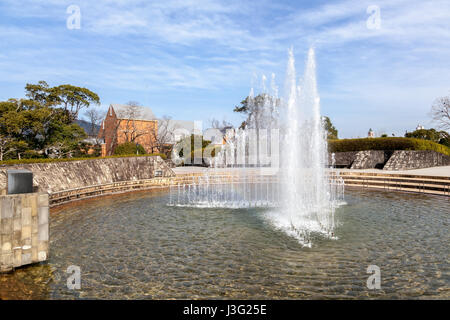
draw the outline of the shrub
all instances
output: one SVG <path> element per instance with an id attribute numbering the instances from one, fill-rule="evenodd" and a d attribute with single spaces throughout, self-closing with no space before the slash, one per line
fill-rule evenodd
<path id="1" fill-rule="evenodd" d="M 443 145 L 450 148 L 450 137 L 447 137 L 440 139 L 439 144 Z"/>
<path id="2" fill-rule="evenodd" d="M 150 156 L 161 156 L 164 160 L 163 155 L 159 154 L 141 154 L 139 155 L 118 155 L 103 157 L 90 157 L 68 158 L 41 158 L 23 159 L 19 160 L 15 159 L 0 161 L 0 166 L 20 164 L 39 163 L 46 163 L 61 162 L 80 161 L 100 159 L 117 158 L 122 158 Z"/>
<path id="3" fill-rule="evenodd" d="M 351 139 L 329 140 L 328 143 L 328 148 L 330 152 L 344 152 L 353 151 L 376 150 L 432 150 L 450 156 L 450 148 L 440 144 L 427 140 L 411 138 L 393 137 L 388 137 L 386 138 L 371 138 Z"/>
<path id="4" fill-rule="evenodd" d="M 202 149 L 204 158 L 205 157 L 210 157 L 208 156 L 214 157 L 219 154 L 220 150 L 221 152 L 222 146 L 220 145 L 210 145 Z"/>
<path id="5" fill-rule="evenodd" d="M 192 134 L 191 136 L 186 137 L 182 140 L 176 144 L 176 152 L 178 152 L 178 156 L 182 158 L 184 157 L 183 151 L 190 148 L 191 152 L 191 154 L 194 150 L 196 141 L 200 141 L 202 146 L 202 150 L 208 146 L 212 142 L 208 140 L 204 140 L 202 135 L 196 135 Z"/>
<path id="6" fill-rule="evenodd" d="M 440 140 L 449 136 L 449 134 L 445 131 L 437 131 L 434 129 L 421 129 L 411 132 L 407 132 L 404 137 L 411 138 L 415 138 L 419 139 L 430 140 L 437 143 L 440 143 Z"/>
<path id="7" fill-rule="evenodd" d="M 43 155 L 38 152 L 34 150 L 28 150 L 24 152 L 22 156 L 23 159 L 39 159 L 44 157 Z"/>
<path id="8" fill-rule="evenodd" d="M 116 147 L 114 151 L 114 155 L 133 155 L 146 154 L 145 150 L 141 145 L 130 142 L 125 142 L 127 143 L 120 144 Z"/>
<path id="9" fill-rule="evenodd" d="M 205 162 L 205 158 L 206 159 L 210 157 L 214 157 L 218 154 L 221 149 L 221 146 L 214 145 L 210 145 L 202 149 L 199 153 L 198 150 L 200 149 L 192 150 L 190 154 L 190 160 L 191 158 L 190 164 L 194 164 L 194 156 L 195 156 L 197 152 L 201 155 L 202 159 L 202 165 L 206 165 L 209 164 Z M 182 164 L 184 165 L 189 163 L 187 161 L 183 160 Z"/>

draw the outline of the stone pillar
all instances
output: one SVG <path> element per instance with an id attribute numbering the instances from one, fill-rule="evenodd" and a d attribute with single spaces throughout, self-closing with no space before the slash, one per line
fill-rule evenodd
<path id="1" fill-rule="evenodd" d="M 48 194 L 30 193 L 24 194 L 4 195 L 0 196 L 0 219 L 1 231 L 0 246 L 1 250 L 0 259 L 0 272 L 4 272 L 9 271 L 17 267 L 47 260 L 48 256 L 49 232 L 49 211 Z"/>

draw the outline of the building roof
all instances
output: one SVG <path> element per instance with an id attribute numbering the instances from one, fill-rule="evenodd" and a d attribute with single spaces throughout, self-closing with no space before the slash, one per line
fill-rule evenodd
<path id="1" fill-rule="evenodd" d="M 130 107 L 126 105 L 120 104 L 112 104 L 109 106 L 113 108 L 115 113 L 116 113 L 117 118 L 122 119 L 128 119 L 132 118 L 134 120 L 156 120 L 156 118 L 154 114 L 150 108 L 148 107 L 140 106 L 136 106 L 131 114 L 130 110 Z M 129 116 L 133 113 L 132 117 Z"/>

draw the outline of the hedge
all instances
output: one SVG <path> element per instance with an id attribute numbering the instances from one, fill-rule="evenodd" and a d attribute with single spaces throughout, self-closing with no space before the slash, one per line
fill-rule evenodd
<path id="1" fill-rule="evenodd" d="M 168 159 L 165 154 L 153 153 L 151 154 L 129 155 L 117 155 L 102 157 L 90 157 L 68 158 L 44 158 L 22 159 L 20 160 L 16 159 L 10 160 L 0 161 L 0 166 L 7 165 L 21 164 L 38 163 L 42 163 L 65 162 L 76 161 L 93 160 L 97 159 L 118 158 L 138 157 L 151 156 L 160 156 L 164 160 Z"/>
<path id="2" fill-rule="evenodd" d="M 199 149 L 195 150 L 192 150 L 190 154 L 192 160 L 195 156 L 197 152 L 199 154 L 203 157 L 207 157 L 211 156 L 214 157 L 217 155 L 218 155 L 222 148 L 222 146 L 216 146 L 212 145 L 214 146 L 208 146 L 206 147 L 201 149 L 201 152 Z"/>
<path id="3" fill-rule="evenodd" d="M 345 152 L 354 151 L 377 150 L 429 150 L 438 152 L 450 156 L 450 148 L 440 144 L 427 140 L 413 138 L 393 137 L 389 137 L 385 138 L 371 138 L 349 139 L 328 140 L 328 148 L 329 152 Z"/>
<path id="4" fill-rule="evenodd" d="M 134 155 L 145 154 L 146 152 L 142 145 L 137 144 L 130 142 L 126 142 L 116 146 L 114 150 L 114 155 Z"/>
<path id="5" fill-rule="evenodd" d="M 202 162 L 204 163 L 205 158 L 209 158 L 209 156 L 214 157 L 219 153 L 222 148 L 221 146 L 207 146 L 207 147 L 200 149 L 192 150 L 190 154 L 190 164 L 193 164 L 196 153 L 198 153 L 202 158 Z M 182 159 L 182 164 L 185 165 L 184 159 L 183 161 Z"/>

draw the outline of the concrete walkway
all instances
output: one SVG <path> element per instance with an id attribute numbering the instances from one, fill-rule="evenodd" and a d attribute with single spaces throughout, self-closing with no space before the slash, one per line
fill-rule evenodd
<path id="1" fill-rule="evenodd" d="M 450 166 L 440 166 L 438 167 L 434 167 L 418 169 L 407 170 L 395 171 L 384 170 L 374 169 L 339 169 L 339 171 L 346 172 L 362 172 L 373 173 L 396 174 L 414 175 L 433 176 L 437 176 L 450 177 Z"/>
<path id="2" fill-rule="evenodd" d="M 450 166 L 442 166 L 436 167 L 409 170 L 397 171 L 393 171 L 374 169 L 339 169 L 339 171 L 346 172 L 365 172 L 369 173 L 392 174 L 422 175 L 427 176 L 437 176 L 450 177 Z M 177 167 L 172 169 L 176 174 L 180 174 L 201 173 L 205 172 L 209 169 L 205 167 L 186 166 L 188 167 Z M 226 172 L 244 170 L 261 170 L 254 168 L 222 168 L 215 170 Z M 273 170 L 269 168 L 262 168 L 262 170 L 268 173 Z"/>
<path id="3" fill-rule="evenodd" d="M 186 167 L 176 167 L 171 169 L 176 173 L 174 174 L 182 174 L 199 173 L 206 172 L 208 168 L 204 167 L 188 166 L 184 166 Z"/>
<path id="4" fill-rule="evenodd" d="M 205 167 L 187 166 L 185 167 L 180 167 L 172 168 L 176 175 L 195 174 L 201 173 L 205 173 L 209 170 L 215 173 L 215 174 L 220 173 L 228 173 L 235 172 L 233 173 L 246 172 L 244 173 L 256 172 L 262 175 L 271 175 L 275 174 L 279 170 L 268 167 L 258 168 L 212 168 Z"/>

